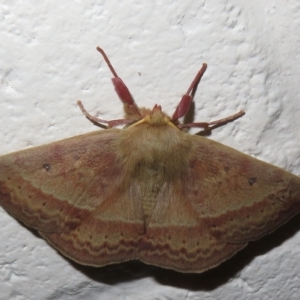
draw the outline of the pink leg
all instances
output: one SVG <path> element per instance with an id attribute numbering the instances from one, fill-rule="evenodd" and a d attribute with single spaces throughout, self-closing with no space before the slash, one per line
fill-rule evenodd
<path id="1" fill-rule="evenodd" d="M 114 77 L 115 78 L 112 78 L 113 85 L 114 83 L 115 90 L 119 97 L 122 102 L 127 105 L 132 114 L 137 115 L 141 118 L 141 115 L 139 109 L 135 103 L 127 87 L 120 77 L 117 74 L 115 70 L 109 60 L 103 49 L 101 49 L 98 45 L 97 49 L 102 55 L 112 73 Z"/>
<path id="2" fill-rule="evenodd" d="M 83 114 L 92 122 L 102 124 L 102 123 L 107 124 L 108 128 L 115 127 L 119 125 L 126 125 L 132 122 L 132 120 L 122 119 L 114 120 L 110 120 L 110 121 L 95 117 L 89 114 L 84 107 L 81 101 L 79 100 L 78 99 L 77 103 Z"/>
<path id="3" fill-rule="evenodd" d="M 190 107 L 190 105 L 192 101 L 193 95 L 192 96 L 193 91 L 197 85 L 207 68 L 207 64 L 204 63 L 202 67 L 197 74 L 186 93 L 184 94 L 175 111 L 172 118 L 172 121 L 176 121 L 181 117 L 185 115 L 188 111 Z"/>
<path id="4" fill-rule="evenodd" d="M 223 125 L 227 123 L 235 120 L 239 118 L 245 114 L 245 112 L 241 110 L 237 113 L 228 117 L 217 120 L 210 122 L 201 122 L 185 124 L 180 124 L 177 126 L 181 129 L 186 128 L 196 128 L 198 127 L 203 128 L 206 130 L 210 128 L 210 127 Z"/>

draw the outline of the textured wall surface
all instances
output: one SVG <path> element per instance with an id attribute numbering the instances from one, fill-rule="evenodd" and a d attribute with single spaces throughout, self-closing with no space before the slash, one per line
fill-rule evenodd
<path id="1" fill-rule="evenodd" d="M 82 1 L 14 1 L 0 4 L 0 77 L 0 121 L 1 154 L 43 144 L 98 129 L 85 119 L 75 103 L 80 98 L 90 113 L 110 119 L 121 118 L 122 108 L 110 81 L 111 75 L 95 48 L 98 44 L 105 49 L 117 70 L 130 89 L 138 104 L 151 107 L 158 102 L 171 114 L 202 63 L 206 62 L 209 66 L 195 96 L 195 121 L 207 121 L 223 117 L 244 109 L 247 114 L 236 121 L 213 131 L 210 138 L 300 175 L 300 87 L 300 42 L 299 38 L 300 4 L 297 0 L 243 1 L 239 0 L 141 1 L 92 0 Z M 300 237 L 299 216 L 274 233 L 250 245 L 233 258 L 215 269 L 202 274 L 182 274 L 134 262 L 96 269 L 79 266 L 70 262 L 59 254 L 34 232 L 29 230 L 0 208 L 0 299 L 180 299 L 299 299 Z"/>

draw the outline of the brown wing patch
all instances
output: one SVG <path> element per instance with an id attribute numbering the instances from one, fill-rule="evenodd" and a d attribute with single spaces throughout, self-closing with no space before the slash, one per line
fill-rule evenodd
<path id="1" fill-rule="evenodd" d="M 124 173 L 121 166 L 117 164 L 114 154 L 114 141 L 118 135 L 119 130 L 109 130 L 81 136 L 7 155 L 0 158 L 0 204 L 14 216 L 29 226 L 36 229 L 56 248 L 70 258 L 80 263 L 98 266 L 136 258 L 136 251 L 140 236 L 144 234 L 144 223 L 142 211 L 137 200 L 131 198 L 124 188 L 127 177 Z"/>

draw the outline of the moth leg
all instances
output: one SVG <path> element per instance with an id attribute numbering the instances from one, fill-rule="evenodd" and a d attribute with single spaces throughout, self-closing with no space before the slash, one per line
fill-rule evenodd
<path id="1" fill-rule="evenodd" d="M 108 128 L 115 127 L 119 125 L 126 125 L 133 121 L 131 120 L 126 119 L 110 120 L 110 121 L 95 117 L 89 114 L 84 107 L 81 101 L 79 100 L 78 99 L 77 103 L 82 112 L 90 121 L 94 123 L 100 124 L 102 123 L 107 124 Z"/>
<path id="2" fill-rule="evenodd" d="M 194 79 L 186 93 L 183 95 L 181 100 L 178 105 L 173 115 L 172 120 L 173 122 L 176 121 L 187 113 L 189 109 L 192 102 L 193 96 L 196 88 L 203 75 L 206 70 L 207 66 L 208 65 L 204 63 Z"/>
<path id="3" fill-rule="evenodd" d="M 202 128 L 207 129 L 211 127 L 214 127 L 223 125 L 227 123 L 235 120 L 239 118 L 245 114 L 245 113 L 243 110 L 239 111 L 239 112 L 228 117 L 217 120 L 210 122 L 199 122 L 195 123 L 181 124 L 177 125 L 180 129 L 185 128 L 195 128 L 199 127 Z"/>
<path id="4" fill-rule="evenodd" d="M 120 77 L 117 74 L 115 70 L 109 60 L 103 49 L 98 46 L 97 49 L 100 52 L 112 73 L 114 77 L 112 80 L 115 90 L 119 97 L 122 102 L 124 103 L 125 107 L 125 112 L 131 115 L 136 115 L 140 118 L 142 116 L 138 107 L 135 103 L 127 87 Z"/>
<path id="5" fill-rule="evenodd" d="M 218 125 L 216 126 L 222 125 L 235 120 L 239 118 L 245 114 L 246 113 L 242 110 L 237 113 L 228 117 L 213 121 L 208 123 L 209 126 L 214 125 Z"/>

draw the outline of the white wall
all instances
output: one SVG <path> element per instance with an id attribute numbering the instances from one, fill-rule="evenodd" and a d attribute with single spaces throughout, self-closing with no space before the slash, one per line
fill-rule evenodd
<path id="1" fill-rule="evenodd" d="M 130 89 L 138 104 L 151 107 L 156 103 L 161 104 L 165 111 L 172 113 L 179 100 L 203 62 L 208 62 L 208 69 L 199 87 L 196 97 L 195 121 L 206 121 L 223 117 L 244 109 L 247 113 L 241 119 L 213 131 L 211 138 L 300 175 L 300 103 L 299 87 L 300 71 L 300 41 L 299 37 L 300 3 L 296 0 L 243 1 L 239 0 L 141 1 L 92 0 L 80 1 L 26 1 L 14 0 L 0 4 L 0 121 L 1 154 L 42 144 L 98 129 L 85 119 L 76 105 L 76 100 L 81 99 L 90 113 L 110 119 L 122 117 L 122 107 L 110 82 L 111 75 L 95 48 L 98 44 L 105 49 L 117 70 Z M 42 239 L 16 221 L 0 208 L 0 299 L 223 299 L 299 299 L 300 234 L 297 218 L 272 235 L 252 244 L 238 255 L 214 270 L 198 275 L 182 274 L 136 263 L 106 268 L 92 269 L 74 265 L 61 256 Z"/>

